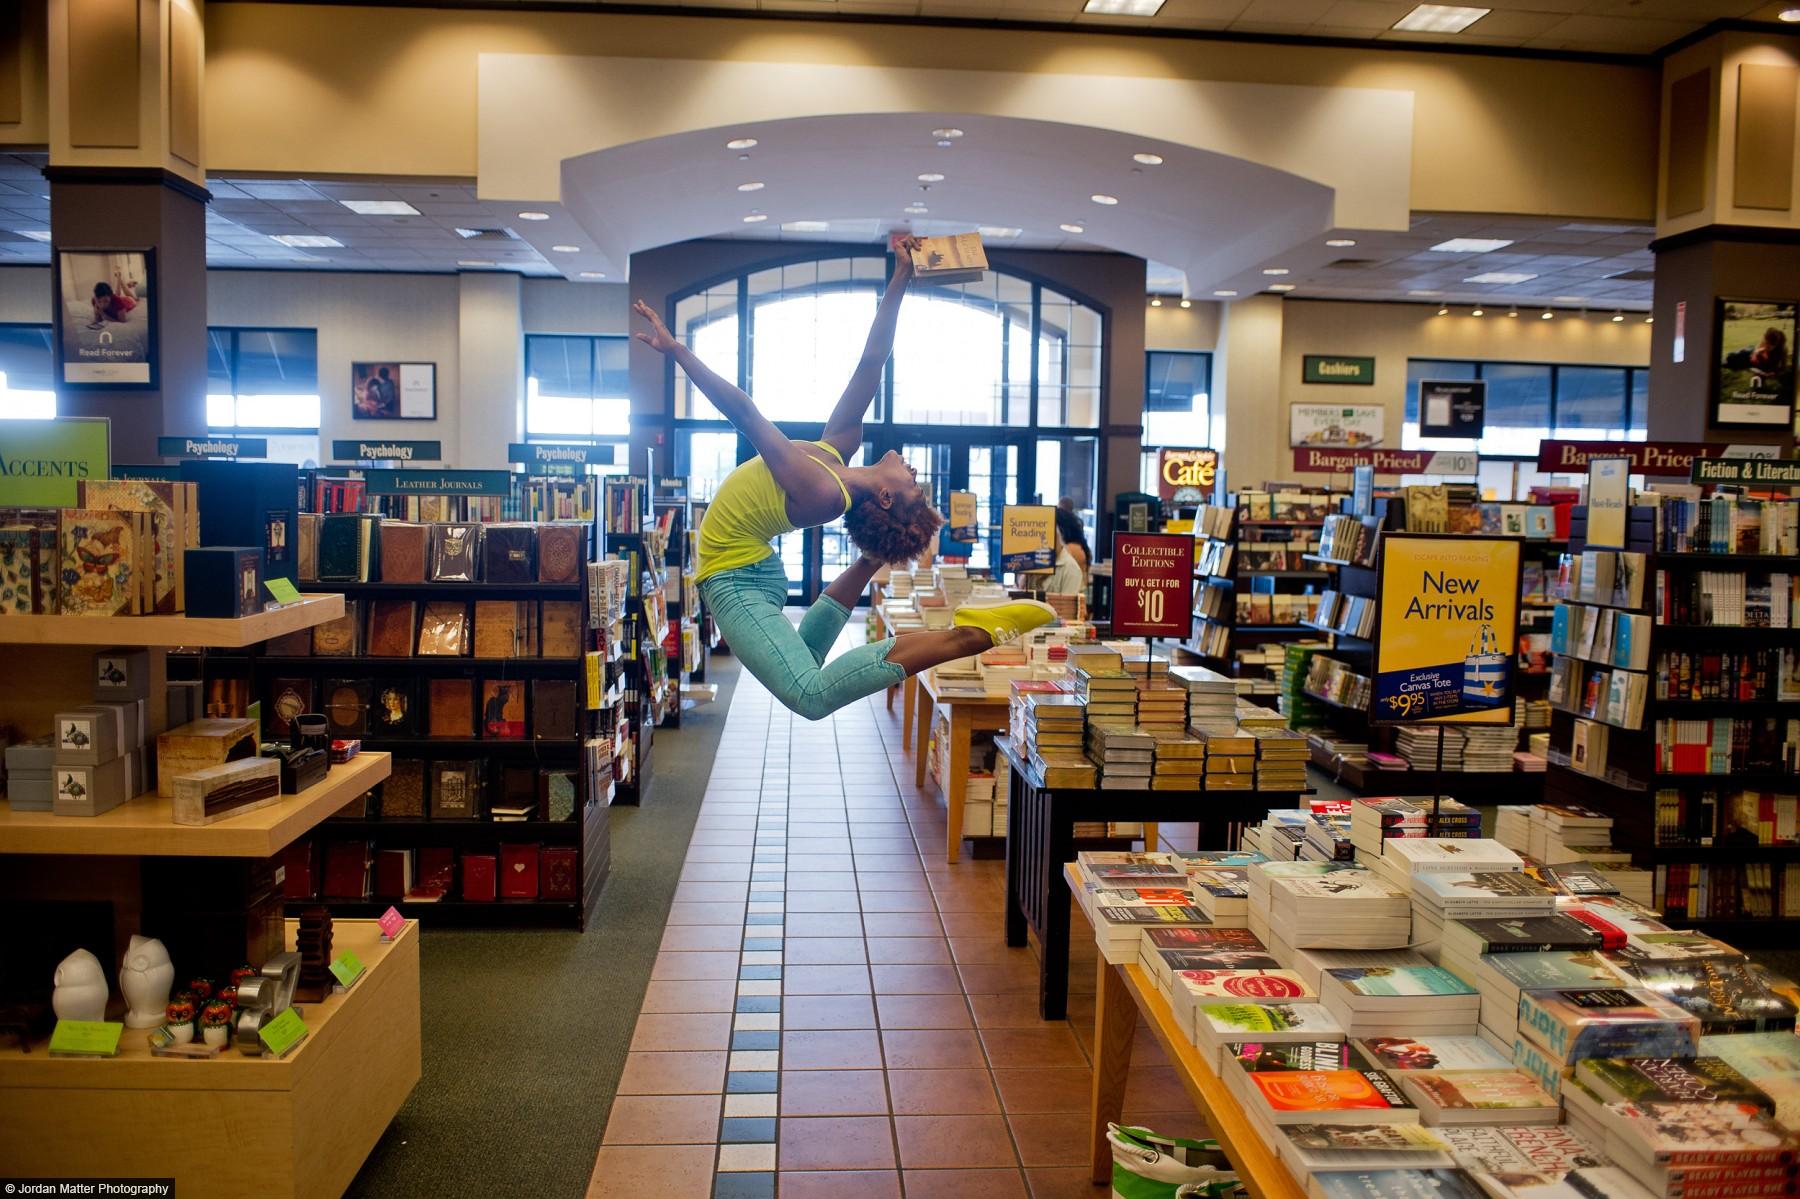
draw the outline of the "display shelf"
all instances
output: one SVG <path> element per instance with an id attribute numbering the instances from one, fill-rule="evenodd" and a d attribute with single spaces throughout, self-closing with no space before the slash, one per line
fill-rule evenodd
<path id="1" fill-rule="evenodd" d="M 1652 551 L 1656 566 L 1669 566 L 1698 569 L 1713 567 L 1730 569 L 1767 570 L 1775 572 L 1783 572 L 1783 563 L 1792 563 L 1792 558 L 1775 554 L 1717 554 L 1694 552 L 1674 552 Z"/>
<path id="2" fill-rule="evenodd" d="M 582 906 L 575 901 L 510 899 L 480 902 L 447 897 L 441 900 L 424 902 L 386 898 L 354 899 L 289 899 L 285 905 L 290 915 L 310 907 L 323 906 L 332 913 L 334 921 L 377 917 L 392 906 L 410 920 L 438 927 L 472 928 L 571 927 L 583 918 Z"/>
<path id="3" fill-rule="evenodd" d="M 478 595 L 515 595 L 525 597 L 543 597 L 548 596 L 566 598 L 581 594 L 585 585 L 581 583 L 552 583 L 546 582 L 500 583 L 480 581 L 424 581 L 416 582 L 319 580 L 318 585 L 342 589 L 347 594 L 388 594 L 426 592 L 436 593 L 457 592 Z"/>
<path id="4" fill-rule="evenodd" d="M 1234 571 L 1234 577 L 1241 579 L 1258 578 L 1281 579 L 1320 579 L 1329 577 L 1329 572 L 1324 570 L 1273 570 L 1239 569 Z"/>
<path id="5" fill-rule="evenodd" d="M 1372 639 L 1370 638 L 1348 633 L 1338 629 L 1312 621 L 1304 621 L 1300 622 L 1308 629 L 1347 640 L 1368 644 L 1372 644 Z"/>
<path id="6" fill-rule="evenodd" d="M 1749 845 L 1705 846 L 1649 845 L 1641 852 L 1657 864 L 1690 862 L 1703 863 L 1734 863 L 1748 860 L 1759 861 L 1800 861 L 1800 844 L 1772 845 L 1750 844 Z"/>
<path id="7" fill-rule="evenodd" d="M 581 748 L 582 738 L 535 739 L 531 738 L 363 737 L 363 748 L 403 753 L 407 755 L 451 752 L 482 756 L 498 753 L 516 755 L 525 752 L 567 753 Z"/>
<path id="8" fill-rule="evenodd" d="M 0 644 L 83 646 L 242 648 L 335 619 L 344 615 L 344 600 L 341 594 L 304 594 L 299 602 L 240 618 L 207 618 L 179 615 L 155 616 L 0 615 Z"/>
<path id="9" fill-rule="evenodd" d="M 558 840 L 573 838 L 579 834 L 581 824 L 574 819 L 555 821 L 497 821 L 485 819 L 384 818 L 372 820 L 329 820 L 314 830 L 318 836 L 333 836 L 341 833 L 345 839 L 403 839 L 418 844 L 461 843 L 471 841 L 487 843 L 499 840 L 526 841 L 535 839 Z"/>
<path id="10" fill-rule="evenodd" d="M 498 678 L 544 675 L 562 677 L 584 665 L 581 658 L 539 658 L 529 657 L 481 658 L 444 655 L 406 656 L 278 656 L 266 655 L 260 660 L 272 669 L 284 664 L 320 664 L 365 670 L 412 672 L 424 667 L 455 667 L 473 671 L 478 670 Z M 225 660 L 214 654 L 214 661 Z"/>
<path id="11" fill-rule="evenodd" d="M 173 1178 L 179 1193 L 197 1195 L 255 1194 L 273 1199 L 321 1199 L 341 1195 L 422 1075 L 419 924 L 409 922 L 391 943 L 383 941 L 373 921 L 336 920 L 333 929 L 333 952 L 354 951 L 366 970 L 350 990 L 299 1006 L 309 1035 L 284 1058 L 248 1057 L 229 1048 L 213 1059 L 185 1060 L 152 1057 L 147 1047 L 148 1030 L 125 1030 L 117 1058 L 92 1060 L 51 1057 L 40 1044 L 29 1053 L 0 1048 L 0 1157 L 11 1174 L 41 1177 Z M 171 1116 L 183 1104 L 192 1106 L 191 1120 Z M 288 922 L 288 940 L 292 945 L 298 924 Z"/>
<path id="12" fill-rule="evenodd" d="M 96 817 L 57 816 L 48 812 L 23 812 L 0 806 L 0 853 L 105 856 L 152 856 L 266 858 L 275 854 L 389 775 L 391 759 L 387 753 L 365 751 L 345 764 L 332 766 L 325 780 L 294 795 L 285 796 L 276 804 L 205 826 L 186 826 L 173 823 L 170 799 L 147 794 Z"/>

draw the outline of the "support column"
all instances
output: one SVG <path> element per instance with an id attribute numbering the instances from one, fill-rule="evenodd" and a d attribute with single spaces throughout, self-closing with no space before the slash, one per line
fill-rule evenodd
<path id="1" fill-rule="evenodd" d="M 1668 57 L 1663 67 L 1661 160 L 1659 180 L 1648 435 L 1654 440 L 1794 446 L 1793 426 L 1719 426 L 1712 421 L 1721 350 L 1751 348 L 1742 329 L 1718 329 L 1717 299 L 1800 302 L 1800 91 L 1800 37 L 1772 31 L 1720 33 Z M 1791 336 L 1786 350 L 1791 392 L 1795 346 Z"/>
<path id="2" fill-rule="evenodd" d="M 472 272 L 459 275 L 458 361 L 460 405 L 457 448 L 450 450 L 457 466 L 470 469 L 505 469 L 507 444 L 523 440 L 524 378 L 521 276 L 512 272 Z"/>
<path id="3" fill-rule="evenodd" d="M 152 383 L 127 385 L 69 382 L 58 367 L 59 414 L 105 416 L 112 420 L 112 456 L 118 462 L 153 462 L 157 435 L 205 432 L 206 357 L 205 180 L 200 113 L 204 31 L 196 0 L 50 0 L 48 33 L 51 230 L 54 251 L 151 250 L 150 277 L 139 281 L 139 303 L 116 329 L 101 328 L 111 346 L 140 329 L 148 335 L 154 367 Z M 53 258 L 52 294 L 62 327 L 78 338 L 92 318 L 92 301 L 98 268 L 88 267 L 65 282 L 56 278 Z"/>
<path id="4" fill-rule="evenodd" d="M 1211 444 L 1220 449 L 1230 487 L 1258 485 L 1265 480 L 1285 478 L 1291 474 L 1285 411 L 1279 401 L 1283 319 L 1282 300 L 1278 295 L 1266 294 L 1239 299 L 1224 307 L 1220 343 L 1224 352 L 1215 358 L 1212 411 L 1225 413 L 1223 429 L 1215 419 L 1213 433 L 1226 432 L 1226 438 L 1194 444 Z M 1196 430 L 1197 437 L 1205 438 L 1207 430 Z"/>

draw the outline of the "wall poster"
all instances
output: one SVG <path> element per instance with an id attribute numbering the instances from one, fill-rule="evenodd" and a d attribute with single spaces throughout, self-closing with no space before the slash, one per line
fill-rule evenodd
<path id="1" fill-rule="evenodd" d="M 1371 449 L 1382 445 L 1385 439 L 1385 406 L 1378 404 L 1353 404 L 1345 405 L 1310 403 L 1290 404 L 1290 446 L 1295 447 L 1354 449 Z"/>
<path id="2" fill-rule="evenodd" d="M 1794 301 L 1761 301 L 1721 299 L 1716 301 L 1717 372 L 1713 400 L 1714 425 L 1787 428 L 1793 418 L 1795 373 L 1793 360 L 1798 306 Z"/>
<path id="3" fill-rule="evenodd" d="M 157 382 L 156 323 L 158 304 L 154 289 L 153 251 L 146 249 L 58 249 L 56 253 L 55 309 L 58 357 L 56 378 L 63 385 L 133 388 L 155 386 Z"/>
<path id="4" fill-rule="evenodd" d="M 436 420 L 435 363 L 359 362 L 352 364 L 352 415 L 354 419 L 377 420 Z"/>

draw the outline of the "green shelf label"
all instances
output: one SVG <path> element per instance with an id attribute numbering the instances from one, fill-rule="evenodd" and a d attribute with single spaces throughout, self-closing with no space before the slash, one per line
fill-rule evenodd
<path id="1" fill-rule="evenodd" d="M 53 1031 L 49 1048 L 51 1053 L 108 1056 L 116 1055 L 124 1027 L 123 1023 L 58 1020 Z"/>
<path id="2" fill-rule="evenodd" d="M 365 967 L 353 952 L 346 951 L 330 964 L 328 968 L 341 985 L 347 988 L 354 983 L 364 971 Z"/>
<path id="3" fill-rule="evenodd" d="M 260 1030 L 259 1036 L 268 1051 L 276 1057 L 283 1056 L 307 1035 L 308 1031 L 297 1009 L 290 1007 L 277 1016 Z"/>

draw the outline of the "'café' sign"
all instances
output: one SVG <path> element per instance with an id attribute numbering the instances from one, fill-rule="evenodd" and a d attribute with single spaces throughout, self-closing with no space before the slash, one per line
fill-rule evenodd
<path id="1" fill-rule="evenodd" d="M 1203 501 L 1214 488 L 1218 465 L 1218 451 L 1210 448 L 1180 449 L 1162 448 L 1158 453 L 1158 487 L 1160 499 L 1169 500 Z"/>

